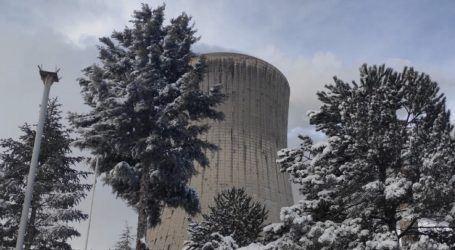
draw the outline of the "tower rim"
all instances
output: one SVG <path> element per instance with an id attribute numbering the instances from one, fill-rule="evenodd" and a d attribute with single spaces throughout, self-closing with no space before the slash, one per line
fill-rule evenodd
<path id="1" fill-rule="evenodd" d="M 286 77 L 282 71 L 272 64 L 263 59 L 247 54 L 236 52 L 226 52 L 220 51 L 218 52 L 214 52 L 200 53 L 196 55 L 201 56 L 203 56 L 207 58 L 209 57 L 216 56 L 221 56 L 242 58 L 247 58 L 255 60 L 268 66 L 272 68 L 280 74 L 285 80 L 288 88 L 290 87 L 289 83 Z"/>

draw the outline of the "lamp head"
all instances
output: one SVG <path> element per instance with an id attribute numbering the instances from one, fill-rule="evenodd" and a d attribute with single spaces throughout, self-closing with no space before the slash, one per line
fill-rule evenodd
<path id="1" fill-rule="evenodd" d="M 38 66 L 41 79 L 45 85 L 46 81 L 50 81 L 51 84 L 55 82 L 58 82 L 59 80 L 58 74 L 57 74 L 60 69 L 58 69 L 54 72 L 47 71 L 43 70 L 42 69 L 40 66 Z"/>

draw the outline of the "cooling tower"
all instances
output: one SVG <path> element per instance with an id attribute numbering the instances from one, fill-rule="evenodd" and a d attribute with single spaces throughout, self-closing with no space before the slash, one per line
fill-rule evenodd
<path id="1" fill-rule="evenodd" d="M 209 90 L 212 86 L 221 85 L 228 98 L 218 107 L 225 115 L 224 122 L 210 122 L 211 129 L 205 136 L 207 140 L 219 146 L 220 150 L 216 152 L 207 152 L 210 167 L 198 169 L 200 173 L 191 180 L 191 186 L 199 193 L 200 197 L 202 212 L 206 212 L 208 207 L 213 201 L 213 197 L 219 192 L 232 186 L 245 188 L 247 192 L 256 200 L 266 205 L 269 210 L 269 222 L 275 222 L 279 220 L 280 208 L 292 204 L 291 186 L 286 175 L 280 172 L 276 164 L 276 155 L 278 150 L 287 146 L 287 129 L 289 96 L 290 92 L 288 82 L 282 73 L 272 65 L 260 59 L 242 54 L 230 53 L 211 53 L 205 55 L 207 62 L 207 71 L 201 86 L 203 90 Z M 188 215 L 181 209 L 166 208 L 162 215 L 162 223 L 155 228 L 148 230 L 146 239 L 150 250 L 180 250 L 188 235 L 186 230 L 188 222 Z"/>

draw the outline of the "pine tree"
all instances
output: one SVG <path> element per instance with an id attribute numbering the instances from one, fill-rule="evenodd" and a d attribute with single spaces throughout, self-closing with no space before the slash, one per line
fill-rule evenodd
<path id="1" fill-rule="evenodd" d="M 125 228 L 121 234 L 120 237 L 119 241 L 117 242 L 114 248 L 114 250 L 132 250 L 131 244 L 133 240 L 133 236 L 131 232 L 131 228 L 126 223 Z"/>
<path id="2" fill-rule="evenodd" d="M 215 242 L 227 242 L 224 237 L 231 237 L 234 241 L 231 245 L 245 246 L 258 240 L 268 213 L 264 205 L 258 202 L 253 202 L 252 197 L 246 194 L 244 189 L 234 188 L 220 192 L 214 199 L 214 205 L 209 207 L 209 212 L 202 215 L 202 221 L 198 223 L 191 223 L 188 228 L 190 239 L 184 243 L 187 250 L 196 249 L 212 250 L 217 248 L 213 245 L 220 245 Z"/>
<path id="3" fill-rule="evenodd" d="M 92 110 L 87 114 L 72 114 L 72 124 L 78 129 L 82 138 L 76 143 L 78 147 L 92 150 L 94 155 L 100 156 L 100 172 L 106 174 L 105 182 L 113 187 L 113 192 L 138 211 L 137 245 L 144 236 L 146 228 L 155 226 L 159 222 L 163 206 L 182 207 L 191 215 L 199 211 L 199 200 L 195 191 L 188 186 L 188 181 L 196 172 L 194 162 L 206 167 L 208 161 L 205 155 L 206 150 L 216 150 L 216 146 L 203 140 L 198 136 L 208 131 L 208 126 L 203 122 L 209 119 L 221 119 L 223 114 L 213 109 L 223 98 L 218 88 L 213 88 L 208 93 L 198 89 L 205 70 L 204 58 L 196 59 L 190 47 L 198 40 L 191 22 L 191 18 L 184 13 L 164 25 L 164 5 L 153 10 L 147 5 L 143 3 L 141 10 L 135 11 L 132 20 L 133 27 L 111 33 L 111 38 L 106 37 L 100 38 L 99 55 L 100 62 L 84 69 L 84 77 L 79 80 L 85 102 Z"/>
<path id="4" fill-rule="evenodd" d="M 283 171 L 290 173 L 293 182 L 300 184 L 303 198 L 297 205 L 281 209 L 281 223 L 266 226 L 270 243 L 268 249 L 399 249 L 400 238 L 404 249 L 449 249 L 454 225 L 455 211 L 455 155 L 454 138 L 450 134 L 453 129 L 446 106 L 444 95 L 439 93 L 438 85 L 427 75 L 406 67 L 401 74 L 383 66 L 369 66 L 363 65 L 360 70 L 360 83 L 346 83 L 335 77 L 334 84 L 326 85 L 327 91 L 318 92 L 318 97 L 322 104 L 319 111 L 309 113 L 310 123 L 329 138 L 326 143 L 313 143 L 309 137 L 301 136 L 302 143 L 299 149 L 285 149 L 279 152 L 279 163 Z M 423 228 L 423 222 L 428 219 L 447 228 L 441 231 L 434 228 Z"/>
<path id="5" fill-rule="evenodd" d="M 74 141 L 70 136 L 71 131 L 61 124 L 61 114 L 57 100 L 49 100 L 46 122 L 44 128 L 37 174 L 30 211 L 30 215 L 25 238 L 25 249 L 72 249 L 66 240 L 80 236 L 79 232 L 67 223 L 85 220 L 88 216 L 76 207 L 85 196 L 91 185 L 80 183 L 87 177 L 88 172 L 76 170 L 72 167 L 83 158 L 70 156 L 71 152 L 70 144 Z M 26 124 L 20 127 L 22 134 L 18 140 L 8 139 L 0 140 L 2 151 L 0 155 L 0 200 L 2 204 L 0 208 L 0 247 L 6 248 L 15 246 L 22 207 L 34 142 L 35 132 L 30 125 Z"/>

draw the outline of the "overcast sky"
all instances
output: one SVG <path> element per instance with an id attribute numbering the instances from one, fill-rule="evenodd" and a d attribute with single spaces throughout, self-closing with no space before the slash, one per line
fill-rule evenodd
<path id="1" fill-rule="evenodd" d="M 166 3 L 166 19 L 174 17 L 184 11 L 192 16 L 201 39 L 195 49 L 200 52 L 213 51 L 234 51 L 253 55 L 272 63 L 286 75 L 291 87 L 291 101 L 289 117 L 289 145 L 295 146 L 297 133 L 315 134 L 307 123 L 306 112 L 319 106 L 315 94 L 336 75 L 345 81 L 358 80 L 358 68 L 362 63 L 377 64 L 384 63 L 399 70 L 406 64 L 429 74 L 438 82 L 448 98 L 449 108 L 455 109 L 455 28 L 455 1 L 373 1 L 365 0 L 352 1 L 330 0 L 325 1 L 211 0 L 173 0 Z M 6 0 L 0 4 L 0 138 L 18 137 L 18 126 L 26 122 L 33 123 L 37 121 L 42 88 L 37 69 L 38 63 L 51 70 L 58 66 L 63 80 L 52 87 L 51 97 L 57 96 L 62 104 L 64 112 L 71 111 L 83 112 L 89 110 L 82 103 L 76 78 L 81 76 L 80 69 L 96 61 L 98 37 L 108 35 L 115 29 L 119 30 L 127 25 L 133 10 L 139 8 L 142 1 L 50 0 L 18 1 Z M 109 188 L 99 185 L 97 189 L 93 223 L 89 249 L 107 249 L 113 246 L 126 221 L 135 228 L 135 214 L 120 200 L 113 198 Z M 82 249 L 85 235 L 86 222 L 78 225 L 83 236 L 73 241 L 75 249 Z M 89 203 L 87 199 L 81 206 L 86 210 Z M 149 1 L 152 7 L 163 2 Z"/>

